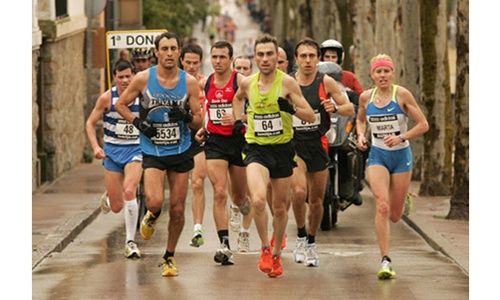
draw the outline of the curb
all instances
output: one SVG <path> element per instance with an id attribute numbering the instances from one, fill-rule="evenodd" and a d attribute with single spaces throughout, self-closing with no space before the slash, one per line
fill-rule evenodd
<path id="1" fill-rule="evenodd" d="M 90 208 L 80 212 L 66 221 L 53 232 L 47 236 L 45 240 L 38 245 L 37 248 L 32 251 L 32 270 L 53 252 L 60 252 L 88 225 L 98 216 L 101 210 L 99 206 L 98 208 Z"/>
<path id="2" fill-rule="evenodd" d="M 441 245 L 448 244 L 436 234 L 432 234 L 435 232 L 428 228 L 424 230 L 406 215 L 403 215 L 402 218 L 408 226 L 409 226 L 414 230 L 436 251 L 440 252 L 451 260 L 469 277 L 469 272 L 466 266 L 463 265 L 465 264 L 451 255 Z M 426 232 L 432 232 L 429 234 Z"/>

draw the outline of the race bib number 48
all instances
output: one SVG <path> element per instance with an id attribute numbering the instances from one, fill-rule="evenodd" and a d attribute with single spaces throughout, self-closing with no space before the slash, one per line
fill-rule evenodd
<path id="1" fill-rule="evenodd" d="M 253 119 L 254 127 L 254 133 L 256 137 L 273 136 L 283 134 L 283 127 L 281 118 L 280 113 L 274 113 L 272 114 L 255 114 Z"/>
<path id="2" fill-rule="evenodd" d="M 133 140 L 138 138 L 139 136 L 139 132 L 137 128 L 133 125 L 125 120 L 119 119 L 115 127 L 115 131 L 117 138 L 129 140 Z"/>
<path id="3" fill-rule="evenodd" d="M 180 128 L 178 123 L 156 123 L 152 125 L 157 128 L 157 132 L 155 136 L 151 138 L 152 142 L 157 145 L 175 145 L 179 143 L 180 139 Z"/>

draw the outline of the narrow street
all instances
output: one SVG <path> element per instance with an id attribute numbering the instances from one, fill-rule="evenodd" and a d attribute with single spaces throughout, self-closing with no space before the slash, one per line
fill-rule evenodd
<path id="1" fill-rule="evenodd" d="M 331 231 L 318 233 L 317 241 L 320 258 L 320 268 L 309 268 L 293 262 L 292 252 L 295 245 L 296 229 L 291 210 L 287 230 L 287 247 L 283 252 L 284 276 L 273 280 L 257 270 L 260 244 L 255 227 L 251 226 L 250 243 L 252 251 L 247 254 L 235 254 L 235 266 L 221 266 L 213 262 L 213 256 L 218 245 L 218 240 L 211 211 L 212 203 L 212 188 L 207 180 L 205 187 L 207 199 L 204 222 L 205 244 L 199 248 L 193 248 L 188 245 L 191 237 L 192 219 L 191 208 L 191 191 L 188 195 L 185 226 L 177 248 L 176 257 L 180 275 L 174 278 L 163 278 L 159 267 L 166 243 L 166 229 L 168 220 L 167 203 L 151 240 L 138 242 L 144 257 L 139 260 L 126 260 L 123 255 L 124 227 L 122 215 L 100 214 L 62 253 L 54 253 L 32 271 L 33 299 L 288 299 L 468 299 L 468 277 L 449 259 L 433 249 L 415 232 L 402 221 L 392 227 L 392 247 L 391 254 L 397 275 L 396 280 L 380 281 L 375 276 L 379 266 L 379 255 L 373 227 L 373 200 L 366 188 L 363 193 L 365 201 L 361 207 L 352 207 L 339 214 L 338 226 Z M 237 233 L 230 232 L 231 248 L 236 248 Z"/>

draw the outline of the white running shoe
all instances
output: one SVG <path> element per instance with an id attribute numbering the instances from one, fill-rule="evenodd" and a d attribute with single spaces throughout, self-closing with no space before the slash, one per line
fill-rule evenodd
<path id="1" fill-rule="evenodd" d="M 250 251 L 249 242 L 249 233 L 247 232 L 240 232 L 238 238 L 238 252 L 248 252 Z"/>
<path id="2" fill-rule="evenodd" d="M 201 230 L 194 230 L 193 235 L 193 236 L 190 242 L 190 246 L 198 248 L 204 244 L 203 233 L 203 231 Z"/>
<path id="3" fill-rule="evenodd" d="M 100 198 L 100 207 L 103 214 L 108 214 L 110 211 L 110 207 L 107 201 L 107 193 L 103 193 Z"/>
<path id="4" fill-rule="evenodd" d="M 220 244 L 220 248 L 216 250 L 216 252 L 214 256 L 214 261 L 218 263 L 221 263 L 221 265 L 232 265 L 234 264 L 232 251 L 229 249 L 225 243 Z"/>
<path id="5" fill-rule="evenodd" d="M 135 258 L 133 257 L 140 258 L 141 256 L 141 252 L 138 247 L 135 241 L 130 240 L 125 244 L 124 253 L 125 257 L 130 258 Z"/>
<path id="6" fill-rule="evenodd" d="M 237 206 L 231 204 L 230 207 L 230 227 L 233 232 L 239 232 L 240 228 L 241 221 L 240 210 Z"/>
<path id="7" fill-rule="evenodd" d="M 296 246 L 293 252 L 294 261 L 297 263 L 302 263 L 305 261 L 306 255 L 306 248 L 307 238 L 305 237 L 301 238 L 297 238 L 296 242 Z"/>
<path id="8" fill-rule="evenodd" d="M 391 279 L 395 278 L 396 274 L 397 273 L 393 270 L 392 265 L 390 261 L 386 259 L 383 259 L 379 270 L 377 274 L 378 279 L 383 280 L 387 279 Z"/>
<path id="9" fill-rule="evenodd" d="M 319 267 L 319 257 L 317 253 L 316 244 L 314 243 L 312 244 L 307 244 L 306 246 L 305 259 L 304 265 L 310 267 Z"/>

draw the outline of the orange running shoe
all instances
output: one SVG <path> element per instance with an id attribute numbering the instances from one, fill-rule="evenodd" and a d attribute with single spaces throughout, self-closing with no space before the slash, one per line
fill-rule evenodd
<path id="1" fill-rule="evenodd" d="M 272 270 L 267 275 L 272 278 L 274 278 L 282 276 L 283 272 L 283 268 L 281 262 L 281 256 L 274 256 L 273 259 Z"/>
<path id="2" fill-rule="evenodd" d="M 282 240 L 281 246 L 281 250 L 285 249 L 286 247 L 286 238 L 287 236 L 285 232 L 284 237 Z M 275 248 L 274 247 L 275 240 L 274 231 L 271 239 L 270 242 L 271 249 Z"/>
<path id="3" fill-rule="evenodd" d="M 271 250 L 268 246 L 267 248 L 262 248 L 261 253 L 261 254 L 258 265 L 259 270 L 265 273 L 267 273 L 271 272 L 273 264 L 273 259 L 272 255 Z"/>

